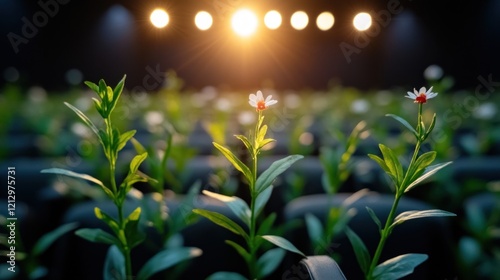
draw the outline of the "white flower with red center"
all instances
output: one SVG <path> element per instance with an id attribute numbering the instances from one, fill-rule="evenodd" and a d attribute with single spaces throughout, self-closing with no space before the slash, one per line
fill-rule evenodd
<path id="1" fill-rule="evenodd" d="M 406 97 L 414 100 L 414 104 L 415 103 L 425 104 L 429 98 L 430 99 L 435 97 L 439 94 L 438 93 L 432 92 L 432 87 L 430 87 L 430 89 L 426 91 L 426 89 L 427 88 L 423 87 L 418 91 L 415 89 L 414 88 L 414 92 L 407 92 L 408 95 L 404 97 Z"/>
<path id="2" fill-rule="evenodd" d="M 268 97 L 264 99 L 263 95 L 261 91 L 257 91 L 257 93 L 255 94 L 250 94 L 249 97 L 249 104 L 253 107 L 258 111 L 264 110 L 268 107 L 277 103 L 277 100 L 272 100 L 272 95 L 266 96 Z"/>

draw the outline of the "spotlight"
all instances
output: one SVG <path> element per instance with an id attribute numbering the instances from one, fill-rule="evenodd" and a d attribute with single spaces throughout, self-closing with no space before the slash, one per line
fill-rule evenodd
<path id="1" fill-rule="evenodd" d="M 296 11 L 291 17 L 291 24 L 294 29 L 299 30 L 303 30 L 308 24 L 309 18 L 308 20 L 308 15 L 303 11 Z"/>
<path id="2" fill-rule="evenodd" d="M 257 27 L 258 23 L 257 17 L 253 11 L 246 9 L 241 9 L 234 13 L 232 18 L 231 23 L 233 29 L 239 36 L 244 37 L 248 37 L 256 32 Z"/>
<path id="3" fill-rule="evenodd" d="M 318 28 L 323 31 L 327 31 L 327 30 L 331 29 L 334 24 L 334 17 L 332 13 L 328 12 L 325 11 L 318 15 L 316 22 Z"/>
<path id="4" fill-rule="evenodd" d="M 165 10 L 161 9 L 158 8 L 153 11 L 150 16 L 150 20 L 153 25 L 158 28 L 164 28 L 169 22 L 169 16 L 167 12 Z"/>
<path id="5" fill-rule="evenodd" d="M 274 10 L 270 10 L 272 11 L 267 12 L 264 18 L 264 22 L 266 26 L 267 27 L 272 30 L 274 30 L 280 27 L 282 22 L 282 18 L 280 13 Z"/>
<path id="6" fill-rule="evenodd" d="M 361 12 L 356 15 L 353 20 L 353 24 L 356 29 L 360 31 L 364 31 L 370 28 L 370 27 L 372 23 L 372 19 L 369 13 Z"/>
<path id="7" fill-rule="evenodd" d="M 195 19 L 195 25 L 196 25 L 198 29 L 202 30 L 202 31 L 210 29 L 213 23 L 213 19 L 210 13 L 209 13 L 205 11 L 200 11 L 196 14 Z"/>

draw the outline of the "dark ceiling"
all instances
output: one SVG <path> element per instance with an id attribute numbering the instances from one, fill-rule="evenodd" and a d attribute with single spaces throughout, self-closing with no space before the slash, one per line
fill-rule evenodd
<path id="1" fill-rule="evenodd" d="M 2 0 L 0 13 L 1 49 L 0 72 L 12 66 L 19 71 L 20 81 L 24 86 L 41 85 L 48 88 L 61 89 L 67 87 L 64 74 L 70 69 L 79 69 L 86 80 L 104 79 L 115 82 L 124 74 L 128 75 L 128 86 L 143 85 L 145 78 L 153 72 L 162 72 L 172 68 L 191 87 L 199 88 L 208 85 L 226 85 L 238 89 L 260 87 L 265 80 L 272 80 L 276 88 L 327 88 L 331 80 L 339 81 L 343 84 L 364 89 L 398 86 L 418 87 L 424 82 L 422 74 L 425 68 L 432 64 L 440 65 L 446 74 L 455 77 L 457 87 L 475 87 L 479 75 L 492 75 L 494 80 L 500 79 L 500 0 L 473 1 L 402 1 L 251 0 L 113 1 L 50 0 L 31 1 L 21 0 Z M 240 5 L 250 5 L 260 11 L 277 8 L 284 16 L 284 25 L 276 31 L 261 29 L 258 36 L 246 40 L 238 39 L 228 30 L 229 13 Z M 290 28 L 287 19 L 292 12 L 301 9 L 313 15 L 327 9 L 335 15 L 335 24 L 331 30 L 324 32 L 317 29 L 312 18 L 306 30 L 297 31 Z M 376 19 L 371 31 L 365 34 L 354 31 L 351 21 L 355 13 L 362 10 L 370 12 Z M 155 6 L 164 6 L 171 15 L 170 24 L 164 29 L 156 29 L 149 23 L 149 14 Z M 214 25 L 210 30 L 202 32 L 193 27 L 193 16 L 199 10 L 206 10 L 214 15 Z M 121 15 L 118 19 L 109 17 L 113 13 Z M 6 83 L 2 76 L 0 84 Z"/>

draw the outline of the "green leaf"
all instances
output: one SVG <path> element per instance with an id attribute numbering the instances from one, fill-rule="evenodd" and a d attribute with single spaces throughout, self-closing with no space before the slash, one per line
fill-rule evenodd
<path id="1" fill-rule="evenodd" d="M 248 151 L 252 151 L 253 150 L 253 146 L 252 145 L 246 136 L 242 135 L 234 135 L 236 138 L 243 142 L 243 143 L 247 149 Z"/>
<path id="2" fill-rule="evenodd" d="M 148 155 L 147 152 L 139 155 L 136 155 L 132 160 L 130 164 L 130 173 L 134 174 L 135 173 L 136 173 L 141 163 L 146 159 Z"/>
<path id="3" fill-rule="evenodd" d="M 234 214 L 248 226 L 250 226 L 250 220 L 251 212 L 249 207 L 245 201 L 238 197 L 234 196 L 229 197 L 224 195 L 211 192 L 207 190 L 203 190 L 202 193 L 208 196 L 216 199 L 224 203 L 231 209 Z"/>
<path id="4" fill-rule="evenodd" d="M 272 184 L 275 178 L 285 171 L 294 163 L 298 160 L 304 157 L 301 155 L 292 155 L 285 158 L 276 161 L 271 164 L 268 169 L 263 172 L 258 178 L 256 182 L 256 190 L 258 194 L 263 191 Z"/>
<path id="5" fill-rule="evenodd" d="M 285 255 L 285 250 L 284 250 L 280 248 L 273 248 L 275 249 L 271 249 L 266 252 L 257 260 L 258 274 L 259 279 L 267 277 L 269 275 L 276 270 L 276 269 L 279 265 L 283 259 Z"/>
<path id="6" fill-rule="evenodd" d="M 230 240 L 226 240 L 225 242 L 232 247 L 242 256 L 244 260 L 248 262 L 249 261 L 251 257 L 249 252 L 244 248 L 240 245 Z"/>
<path id="7" fill-rule="evenodd" d="M 421 140 L 424 141 L 426 139 L 433 130 L 435 126 L 436 120 L 436 113 L 434 113 L 433 118 L 430 125 L 425 134 L 423 139 Z"/>
<path id="8" fill-rule="evenodd" d="M 234 272 L 219 271 L 221 272 L 217 272 L 209 276 L 206 280 L 248 280 L 247 278 L 238 273 Z"/>
<path id="9" fill-rule="evenodd" d="M 272 227 L 275 221 L 277 216 L 275 212 L 273 212 L 261 222 L 258 230 L 257 235 L 264 235 L 271 230 Z"/>
<path id="10" fill-rule="evenodd" d="M 144 280 L 148 279 L 153 275 L 161 271 L 169 268 L 185 260 L 200 256 L 202 253 L 201 249 L 190 247 L 182 247 L 178 248 L 171 248 L 163 250 L 159 252 L 147 261 L 138 273 L 136 279 L 139 280 Z"/>
<path id="11" fill-rule="evenodd" d="M 100 220 L 104 221 L 113 231 L 117 236 L 119 234 L 120 228 L 117 221 L 113 218 L 101 210 L 100 208 L 96 207 L 94 209 L 95 216 Z"/>
<path id="12" fill-rule="evenodd" d="M 384 262 L 375 267 L 372 277 L 373 276 L 375 280 L 395 280 L 411 274 L 414 270 L 414 268 L 426 260 L 429 257 L 425 254 L 406 254 L 395 257 Z"/>
<path id="13" fill-rule="evenodd" d="M 243 174 L 250 183 L 252 179 L 252 174 L 249 168 L 242 162 L 228 149 L 214 142 L 213 141 L 213 145 L 231 162 L 235 168 Z"/>
<path id="14" fill-rule="evenodd" d="M 323 239 L 323 233 L 324 231 L 323 226 L 320 220 L 315 216 L 310 213 L 305 214 L 305 219 L 308 235 L 309 235 L 309 239 L 316 245 Z"/>
<path id="15" fill-rule="evenodd" d="M 410 167 L 407 176 L 410 176 L 410 180 L 414 180 L 418 178 L 418 175 L 422 173 L 420 172 L 423 170 L 431 164 L 434 160 L 436 156 L 436 152 L 435 151 L 431 151 L 423 154 L 417 158 L 417 160 Z M 411 183 L 412 181 L 408 182 Z"/>
<path id="16" fill-rule="evenodd" d="M 267 203 L 271 196 L 273 189 L 273 188 L 271 185 L 270 187 L 265 189 L 265 190 L 258 194 L 256 199 L 255 202 L 255 211 L 256 215 L 259 215 Z"/>
<path id="17" fill-rule="evenodd" d="M 110 109 L 110 111 L 112 111 L 121 95 L 123 90 L 126 77 L 126 75 L 123 76 L 123 77 L 118 83 L 115 87 L 113 91 L 113 101 L 112 106 Z"/>
<path id="18" fill-rule="evenodd" d="M 104 80 L 102 79 L 100 79 L 99 82 L 99 88 L 97 92 L 103 101 L 106 100 L 105 96 L 107 88 L 107 86 Z"/>
<path id="19" fill-rule="evenodd" d="M 37 256 L 43 253 L 49 247 L 58 239 L 63 235 L 77 227 L 77 223 L 69 223 L 60 226 L 53 230 L 45 234 L 41 237 L 40 237 L 36 243 L 33 248 L 32 253 L 33 256 Z"/>
<path id="20" fill-rule="evenodd" d="M 429 210 L 418 210 L 406 211 L 402 213 L 399 214 L 395 219 L 391 227 L 393 227 L 404 222 L 409 220 L 414 219 L 429 217 L 437 217 L 452 216 L 456 216 L 456 214 L 447 211 L 436 209 L 433 209 Z"/>
<path id="21" fill-rule="evenodd" d="M 279 236 L 269 235 L 263 235 L 262 238 L 279 247 L 294 253 L 296 253 L 304 257 L 306 257 L 304 253 L 303 253 L 294 246 L 291 242 L 284 238 Z"/>
<path id="22" fill-rule="evenodd" d="M 67 176 L 86 180 L 94 183 L 100 186 L 111 199 L 115 198 L 114 197 L 114 194 L 99 180 L 89 175 L 85 174 L 77 173 L 69 170 L 58 168 L 52 168 L 48 169 L 45 169 L 41 170 L 41 173 L 47 173 L 63 175 Z"/>
<path id="23" fill-rule="evenodd" d="M 103 243 L 105 244 L 121 246 L 119 240 L 115 237 L 108 233 L 100 229 L 90 229 L 86 228 L 84 229 L 80 229 L 75 232 L 75 234 L 89 241 L 97 243 Z"/>
<path id="24" fill-rule="evenodd" d="M 394 118 L 396 120 L 402 124 L 411 132 L 418 138 L 418 134 L 416 130 L 404 119 L 396 115 L 392 114 L 386 114 L 386 116 Z"/>
<path id="25" fill-rule="evenodd" d="M 437 172 L 441 169 L 452 163 L 453 162 L 445 162 L 447 163 L 443 163 L 434 165 L 427 167 L 422 175 L 411 183 L 405 190 L 406 193 L 418 184 L 423 181 Z"/>
<path id="26" fill-rule="evenodd" d="M 369 157 L 373 160 L 378 163 L 381 168 L 389 175 L 395 184 L 397 184 L 397 180 L 395 176 L 391 173 L 391 171 L 383 159 L 378 156 L 372 154 L 368 154 Z"/>
<path id="27" fill-rule="evenodd" d="M 193 209 L 193 212 L 206 218 L 210 220 L 216 224 L 229 230 L 236 234 L 243 236 L 246 240 L 248 240 L 248 236 L 246 232 L 236 223 L 225 216 L 219 213 L 206 210 L 202 209 Z"/>
<path id="28" fill-rule="evenodd" d="M 346 227 L 345 232 L 350 242 L 353 247 L 358 263 L 359 264 L 361 269 L 366 276 L 367 271 L 368 272 L 371 261 L 368 251 L 364 243 L 358 235 L 348 227 Z"/>
<path id="29" fill-rule="evenodd" d="M 127 244 L 131 247 L 129 248 L 133 248 L 141 243 L 145 239 L 145 235 L 143 232 L 139 231 L 139 229 L 138 225 L 141 212 L 141 208 L 137 207 L 127 218 L 125 221 L 125 229 L 124 229 L 126 240 L 127 238 Z"/>
<path id="30" fill-rule="evenodd" d="M 136 150 L 137 154 L 142 154 L 147 153 L 147 151 L 145 147 L 136 139 L 135 138 L 131 138 L 131 141 L 133 145 L 135 150 Z"/>
<path id="31" fill-rule="evenodd" d="M 382 229 L 382 227 L 381 222 L 378 217 L 377 217 L 375 213 L 370 207 L 366 207 L 367 210 L 370 216 L 377 226 L 379 231 L 380 233 Z"/>
<path id="32" fill-rule="evenodd" d="M 123 149 L 123 148 L 130 139 L 135 135 L 136 131 L 137 130 L 130 130 L 120 135 L 119 138 L 117 146 L 117 151 L 119 151 Z"/>
<path id="33" fill-rule="evenodd" d="M 399 187 L 403 179 L 403 171 L 402 166 L 393 151 L 388 147 L 382 144 L 379 144 L 379 147 L 383 155 L 384 160 L 391 174 L 397 179 L 396 184 Z"/>
<path id="34" fill-rule="evenodd" d="M 96 93 L 99 93 L 99 87 L 94 83 L 89 81 L 85 81 L 84 84 L 85 84 L 92 90 Z"/>
<path id="35" fill-rule="evenodd" d="M 87 116 L 81 111 L 75 107 L 70 104 L 66 102 L 64 102 L 64 104 L 76 113 L 80 118 L 97 136 L 102 143 L 101 135 L 100 137 L 99 130 Z"/>
<path id="36" fill-rule="evenodd" d="M 125 259 L 122 253 L 117 246 L 113 245 L 108 250 L 105 261 L 104 265 L 103 276 L 103 280 L 107 280 L 126 279 L 125 264 Z"/>

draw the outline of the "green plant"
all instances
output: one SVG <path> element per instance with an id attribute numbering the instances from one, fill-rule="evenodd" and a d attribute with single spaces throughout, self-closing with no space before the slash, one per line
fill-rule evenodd
<path id="1" fill-rule="evenodd" d="M 447 162 L 430 166 L 436 156 L 436 151 L 431 151 L 419 155 L 420 147 L 432 131 L 436 120 L 436 113 L 427 129 L 422 119 L 422 108 L 428 99 L 435 97 L 437 93 L 432 92 L 432 87 L 427 91 L 423 86 L 419 91 L 409 92 L 407 97 L 413 99 L 419 107 L 416 129 L 411 126 L 407 121 L 400 117 L 392 114 L 386 115 L 395 119 L 412 132 L 416 139 L 416 143 L 413 155 L 406 171 L 393 151 L 388 147 L 382 144 L 379 145 L 383 158 L 369 153 L 370 158 L 377 162 L 380 166 L 389 176 L 395 187 L 395 197 L 384 227 L 372 209 L 367 208 L 371 217 L 378 227 L 380 234 L 380 239 L 376 250 L 372 258 L 363 242 L 356 233 L 347 226 L 346 233 L 354 249 L 357 259 L 366 279 L 397 279 L 412 273 L 415 267 L 427 259 L 427 254 L 417 254 L 411 253 L 398 256 L 379 264 L 380 257 L 386 242 L 395 227 L 409 220 L 426 217 L 455 216 L 455 214 L 445 211 L 436 209 L 416 211 L 406 211 L 396 216 L 397 207 L 400 200 L 406 193 L 423 181 L 451 163 Z"/>
<path id="2" fill-rule="evenodd" d="M 137 191 L 132 192 L 133 184 L 140 182 L 156 181 L 140 171 L 139 166 L 148 157 L 146 152 L 134 156 L 130 161 L 128 174 L 119 185 L 116 181 L 117 173 L 116 169 L 119 153 L 135 134 L 136 130 L 131 130 L 121 133 L 114 125 L 112 121 L 112 114 L 122 93 L 126 76 L 125 75 L 114 88 L 108 87 L 102 78 L 97 85 L 88 81 L 84 83 L 97 94 L 99 99 L 93 98 L 95 108 L 103 120 L 104 128 L 98 128 L 82 111 L 68 103 L 64 103 L 94 132 L 103 149 L 108 162 L 109 180 L 107 184 L 98 179 L 86 174 L 77 173 L 69 170 L 57 168 L 45 169 L 40 172 L 59 174 L 89 181 L 100 186 L 110 200 L 115 204 L 117 211 L 117 219 L 101 210 L 98 206 L 94 208 L 95 216 L 109 226 L 114 235 L 108 233 L 100 229 L 80 229 L 76 231 L 77 235 L 92 242 L 102 243 L 110 245 L 105 265 L 104 278 L 109 279 L 116 276 L 120 279 L 130 279 L 134 278 L 132 274 L 131 250 L 145 240 L 145 234 L 139 229 L 139 219 L 141 215 L 141 206 L 137 208 L 126 216 L 124 212 L 124 204 L 128 195 L 141 193 Z M 145 279 L 155 273 L 183 260 L 200 254 L 199 249 L 189 248 L 181 248 L 176 251 L 161 251 L 150 259 L 138 272 L 137 279 Z"/>
<path id="3" fill-rule="evenodd" d="M 285 253 L 283 249 L 305 256 L 296 247 L 283 237 L 265 234 L 271 229 L 276 217 L 274 213 L 266 217 L 259 224 L 259 218 L 272 193 L 274 179 L 289 168 L 293 163 L 302 158 L 302 155 L 292 155 L 276 161 L 266 170 L 257 177 L 258 157 L 262 148 L 275 140 L 266 137 L 268 126 L 263 124 L 264 118 L 262 111 L 277 102 L 270 95 L 265 100 L 259 90 L 256 95 L 251 93 L 249 104 L 257 109 L 258 117 L 254 133 L 247 137 L 243 135 L 234 136 L 243 142 L 251 157 L 251 167 L 244 163 L 232 152 L 227 148 L 214 142 L 213 144 L 244 177 L 249 185 L 250 197 L 250 206 L 241 198 L 234 196 L 227 196 L 207 191 L 202 192 L 206 195 L 224 202 L 244 225 L 246 229 L 223 214 L 202 209 L 195 209 L 194 212 L 209 219 L 216 224 L 240 236 L 245 240 L 246 248 L 229 239 L 225 242 L 233 247 L 243 258 L 246 262 L 248 267 L 249 279 L 258 279 L 266 277 L 274 271 L 281 262 Z M 213 279 L 247 279 L 243 276 L 233 272 L 218 272 L 209 277 Z M 261 255 L 259 251 L 265 240 L 279 247 L 269 250 Z"/>

